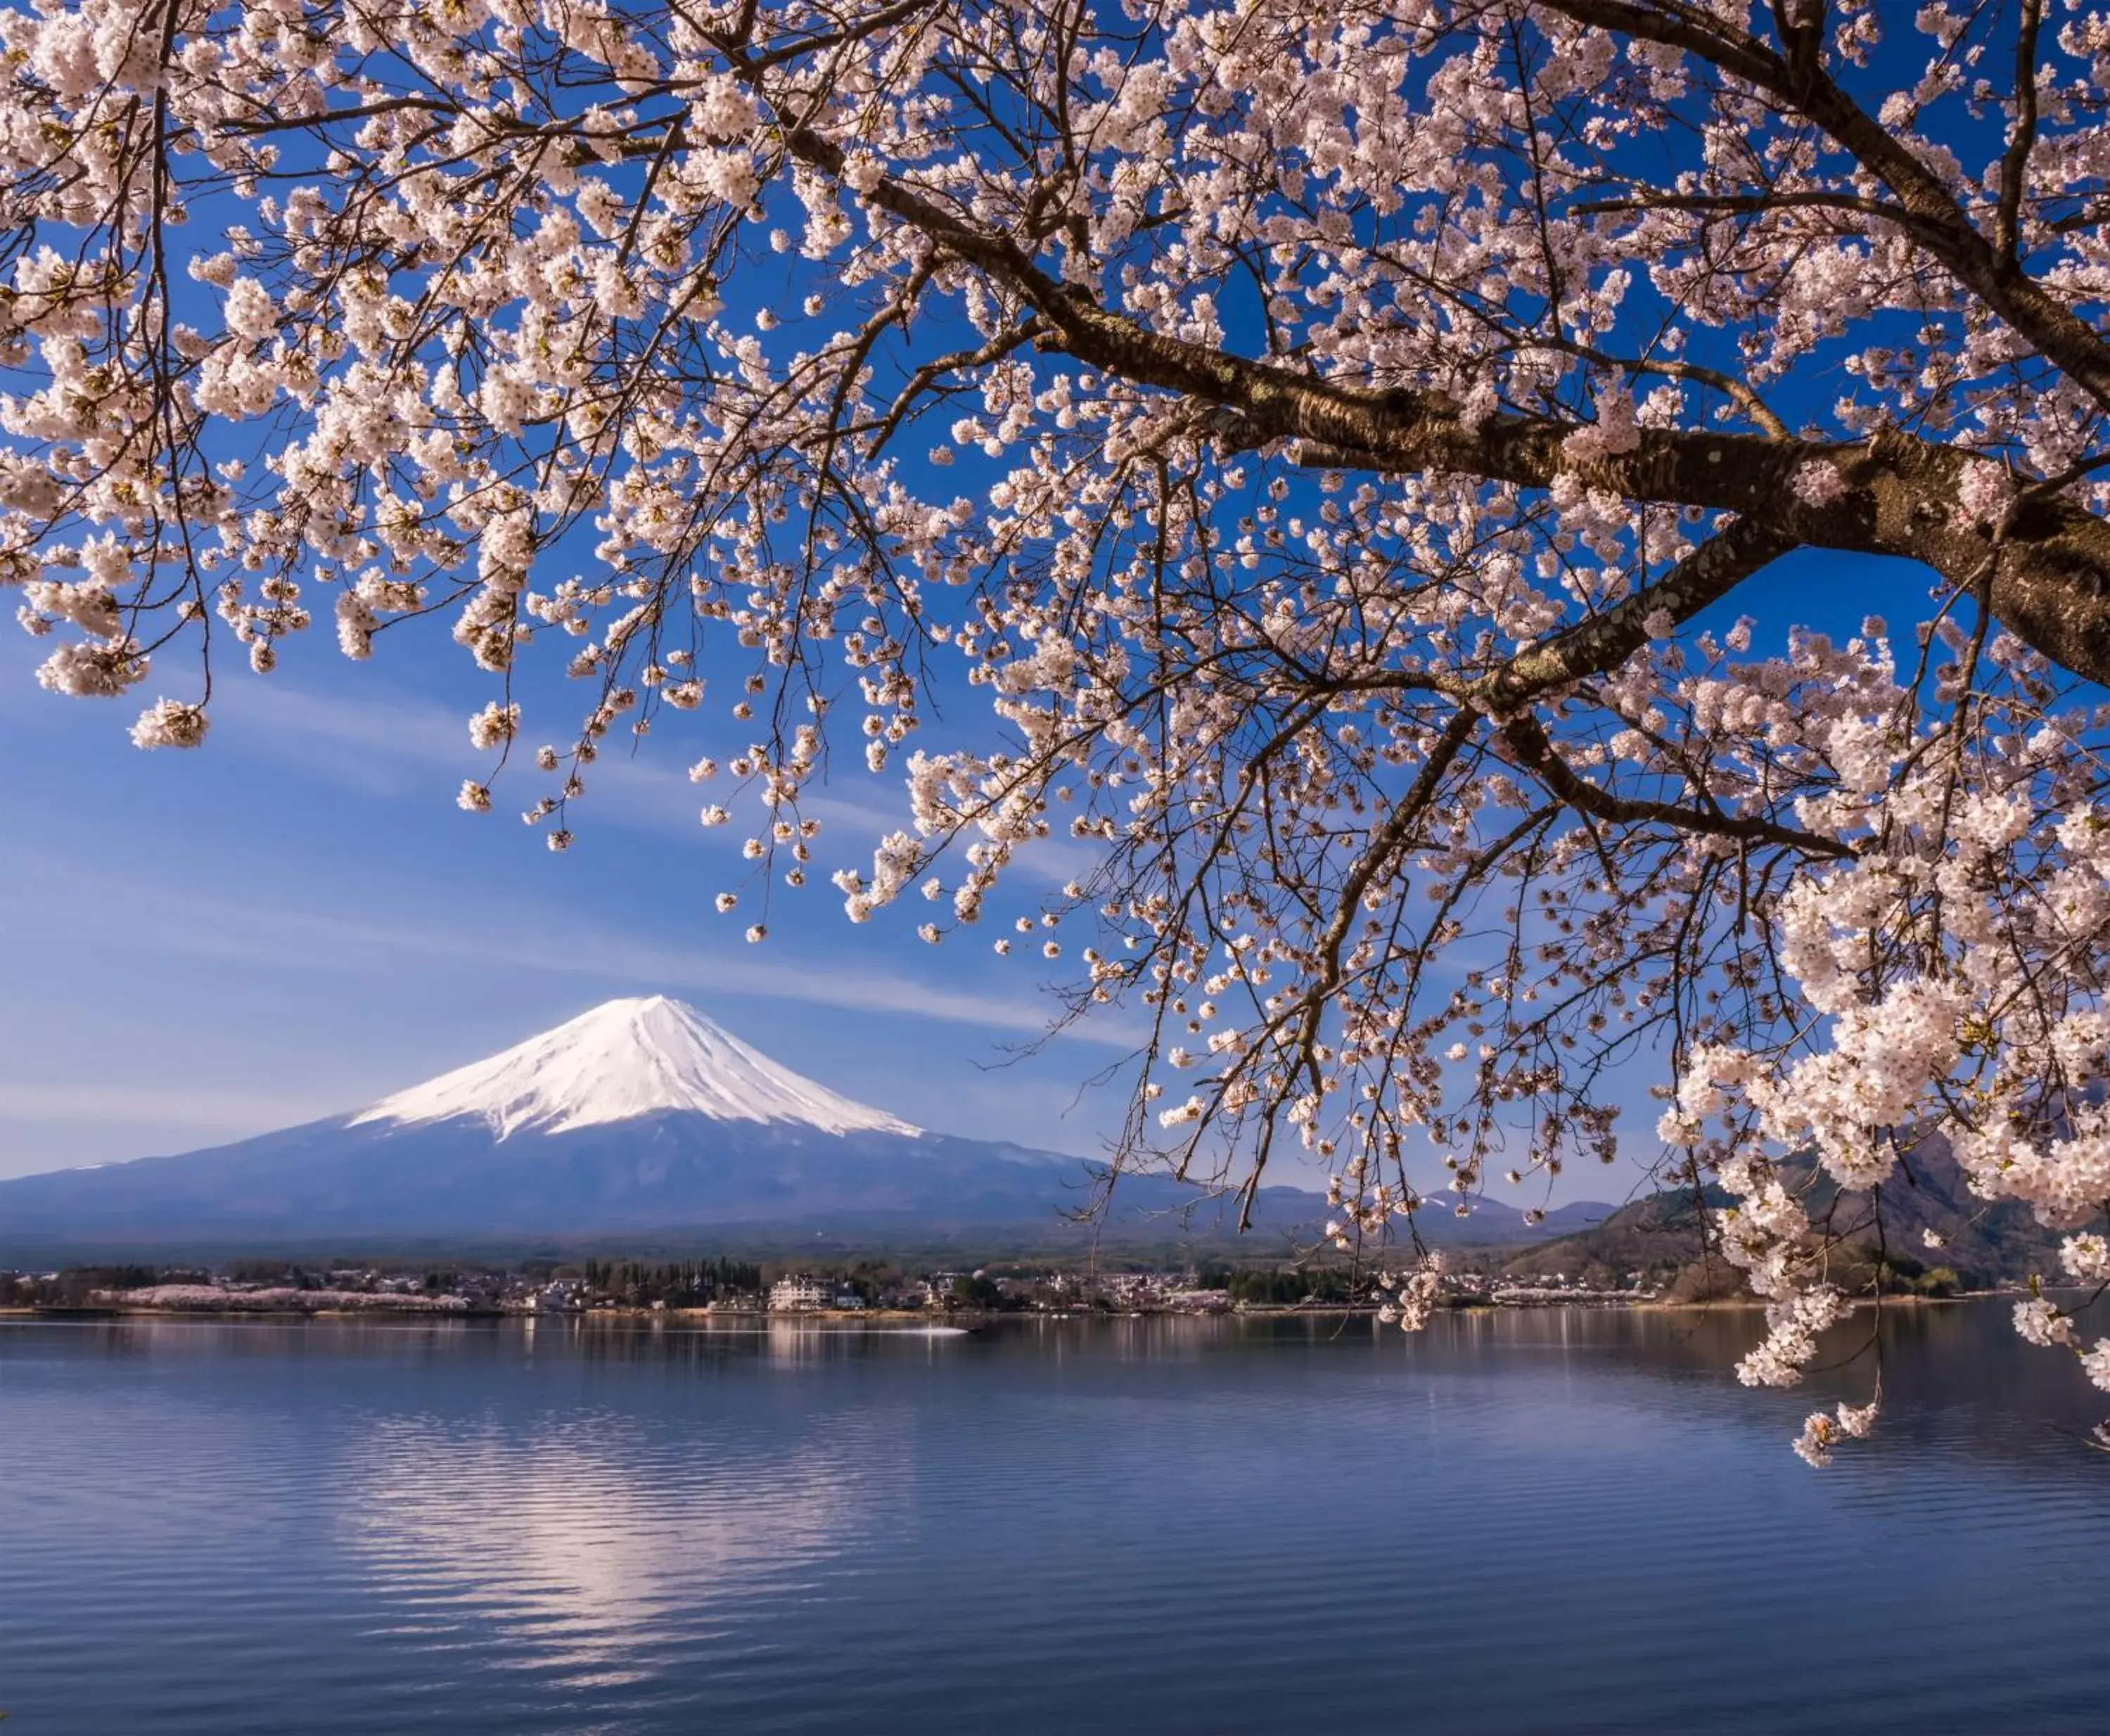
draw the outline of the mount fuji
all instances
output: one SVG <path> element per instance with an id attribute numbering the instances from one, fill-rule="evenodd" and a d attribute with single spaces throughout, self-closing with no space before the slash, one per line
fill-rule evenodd
<path id="1" fill-rule="evenodd" d="M 278 1242 L 323 1237 L 392 1241 L 543 1238 L 890 1220 L 900 1224 L 1054 1218 L 1066 1197 L 1081 1198 L 1083 1165 L 1046 1152 L 932 1133 L 831 1091 L 774 1063 L 691 1007 L 659 997 L 613 1000 L 504 1052 L 405 1090 L 360 1110 L 223 1146 L 174 1156 L 38 1174 L 0 1183 L 0 1246 Z"/>
<path id="2" fill-rule="evenodd" d="M 506 1051 L 400 1092 L 349 1117 L 347 1126 L 414 1126 L 455 1121 L 481 1122 L 500 1144 L 522 1134 L 554 1135 L 663 1114 L 694 1114 L 712 1121 L 786 1124 L 836 1135 L 872 1132 L 920 1139 L 922 1129 L 849 1099 L 780 1067 L 688 1005 L 664 997 L 613 1000 Z"/>
<path id="3" fill-rule="evenodd" d="M 414 1086 L 355 1112 L 206 1150 L 0 1181 L 0 1252 L 288 1244 L 297 1242 L 482 1244 L 615 1237 L 754 1241 L 766 1233 L 833 1231 L 875 1240 L 995 1229 L 1052 1239 L 1065 1228 L 1062 1214 L 1087 1203 L 1095 1165 L 1027 1147 L 936 1134 L 839 1095 L 776 1063 L 684 1003 L 657 997 L 613 1000 L 498 1054 Z M 1162 1177 L 1134 1176 L 1116 1190 L 1122 1235 L 1168 1240 L 1182 1232 L 1166 1215 L 1202 1203 L 1203 1195 Z M 1271 1227 L 1315 1226 L 1326 1210 L 1320 1194 L 1275 1186 L 1262 1190 L 1259 1219 Z M 1471 1219 L 1474 1241 L 1537 1240 L 1514 1210 L 1485 1205 Z M 1193 1229 L 1219 1227 L 1206 1205 Z M 1550 1220 L 1542 1235 L 1575 1226 Z"/>

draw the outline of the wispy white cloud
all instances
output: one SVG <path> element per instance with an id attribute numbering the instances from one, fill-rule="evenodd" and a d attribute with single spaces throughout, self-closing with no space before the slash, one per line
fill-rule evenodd
<path id="1" fill-rule="evenodd" d="M 402 772 L 416 767 L 435 804 L 445 799 L 458 777 L 481 774 L 488 758 L 468 746 L 464 712 L 378 684 L 371 698 L 316 691 L 275 679 L 234 683 L 216 705 L 233 749 L 278 759 L 297 759 L 312 770 L 364 790 L 392 792 L 402 787 Z M 591 769 L 574 823 L 584 833 L 599 823 L 678 836 L 716 858 L 738 848 L 740 827 L 708 832 L 699 825 L 700 809 L 709 800 L 736 800 L 692 784 L 686 773 L 695 743 L 682 747 L 654 738 L 633 755 L 612 750 Z M 857 854 L 908 822 L 904 792 L 859 774 L 854 786 L 815 784 L 800 800 L 801 817 L 818 821 Z M 1021 848 L 1015 868 L 1022 877 L 1053 885 L 1088 877 L 1098 859 L 1093 849 L 1064 839 L 1051 837 Z M 521 809 L 544 791 L 526 757 L 517 756 L 507 773 Z M 744 800 L 758 826 L 766 818 L 760 800 L 751 790 Z M 720 758 L 738 750 L 720 746 Z"/>
<path id="2" fill-rule="evenodd" d="M 324 1100 L 329 1094 L 288 1094 L 192 1087 L 0 1081 L 0 1117 L 22 1122 L 41 1122 L 111 1127 L 163 1127 L 213 1131 L 297 1124 L 327 1115 L 344 1106 Z"/>
<path id="3" fill-rule="evenodd" d="M 111 944 L 192 957 L 269 960 L 274 968 L 356 974 L 396 970 L 405 958 L 572 977 L 608 984 L 612 991 L 632 992 L 644 986 L 946 1020 L 1028 1040 L 1048 1035 L 1057 1007 L 1046 996 L 996 995 L 858 964 L 818 964 L 786 957 L 770 945 L 716 950 L 686 945 L 537 909 L 464 900 L 455 910 L 402 920 L 231 897 L 162 884 L 145 877 L 84 875 L 70 863 L 66 877 L 76 897 L 107 898 L 125 912 Z M 1062 1040 L 1130 1048 L 1139 1032 L 1113 1018 L 1085 1020 L 1062 1031 Z M 362 905 L 432 907 L 435 900 L 378 891 Z M 13 865 L 37 878 L 34 860 L 24 856 Z"/>
<path id="4" fill-rule="evenodd" d="M 441 764 L 469 758 L 465 718 L 432 700 L 378 685 L 370 698 L 327 693 L 275 678 L 268 680 L 237 681 L 223 689 L 214 702 L 215 713 L 242 748 L 290 748 L 294 743 L 319 741 L 389 758 Z"/>

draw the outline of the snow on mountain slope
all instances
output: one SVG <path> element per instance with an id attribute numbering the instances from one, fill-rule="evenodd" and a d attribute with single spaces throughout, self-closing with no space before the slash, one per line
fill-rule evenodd
<path id="1" fill-rule="evenodd" d="M 867 1131 L 914 1136 L 921 1128 L 836 1094 L 777 1064 L 682 1002 L 656 996 L 611 1000 L 505 1052 L 399 1092 L 351 1117 L 348 1126 L 377 1122 L 415 1125 L 463 1118 L 480 1119 L 500 1140 L 518 1132 L 560 1133 L 667 1112 L 694 1112 L 717 1120 L 794 1123 L 835 1134 Z"/>

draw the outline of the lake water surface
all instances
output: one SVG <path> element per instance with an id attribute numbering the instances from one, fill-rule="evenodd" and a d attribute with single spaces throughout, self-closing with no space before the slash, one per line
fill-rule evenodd
<path id="1" fill-rule="evenodd" d="M 2018 1344 L 2000 1308 L 1968 1306 L 1895 1314 L 1885 1333 L 1886 1422 L 1877 1439 L 1815 1473 L 1787 1448 L 1813 1395 L 1748 1393 L 1727 1371 L 1756 1326 L 1750 1315 L 1560 1312 L 1442 1317 L 1424 1335 L 1320 1320 L 1030 1321 L 960 1339 L 781 1326 L 741 1331 L 587 1323 L 0 1322 L 0 1700 L 8 1736 L 740 1732 L 993 1733 L 1462 1733 L 2100 1732 L 2110 1730 L 2110 1461 L 2075 1438 L 2099 1415 L 2069 1361 Z"/>

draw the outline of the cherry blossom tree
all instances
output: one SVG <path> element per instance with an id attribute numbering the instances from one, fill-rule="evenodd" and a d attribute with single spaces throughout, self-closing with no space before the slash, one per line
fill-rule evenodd
<path id="1" fill-rule="evenodd" d="M 131 728 L 142 747 L 197 746 L 229 637 L 260 673 L 322 612 L 350 657 L 437 615 L 490 687 L 470 741 L 518 780 L 554 849 L 609 740 L 707 702 L 737 727 L 705 825 L 749 820 L 753 887 L 804 885 L 827 848 L 801 796 L 846 746 L 907 790 L 903 827 L 835 880 L 856 921 L 920 892 L 932 943 L 973 939 L 1069 977 L 1068 1016 L 1118 1003 L 1148 1017 L 1123 1155 L 1251 1193 L 1284 1137 L 1329 1160 L 1343 1241 L 1413 1230 L 1421 1152 L 1442 1153 L 1460 1211 L 1490 1185 L 1613 1153 L 1615 1079 L 1659 1070 L 1665 1173 L 1727 1188 L 1720 1244 L 1771 1305 L 1746 1380 L 1791 1384 L 1848 1303 L 1836 1222 L 1812 1222 L 1807 1186 L 1877 1199 L 1939 1138 L 1985 1199 L 2021 1199 L 2069 1235 L 2058 1283 L 2110 1283 L 2110 1113 L 2100 1090 L 2110 1036 L 2110 15 L 2074 0 L 1877 6 L 1870 0 L 46 0 L 2 15 L 0 568 L 61 692 L 153 698 Z M 1877 556 L 1912 564 L 1913 619 L 1819 632 L 1868 582 Z M 2074 1308 L 2034 1296 L 2017 1324 L 2110 1387 L 2110 1339 L 2085 1349 Z M 1006 872 L 1046 840 L 1082 866 L 1054 900 Z M 1857 1406 L 1814 1416 L 1799 1447 L 1815 1460 L 1873 1420 Z M 1397 1285 L 1410 1326 L 1438 1291 L 1428 1267 Z M 494 806 L 491 768 L 460 800 Z"/>

